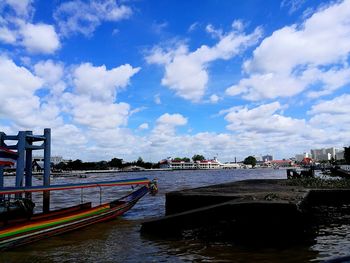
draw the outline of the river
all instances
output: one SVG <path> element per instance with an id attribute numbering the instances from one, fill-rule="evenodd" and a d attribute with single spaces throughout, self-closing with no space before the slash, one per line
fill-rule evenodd
<path id="1" fill-rule="evenodd" d="M 105 174 L 88 174 L 86 178 L 55 178 L 51 180 L 51 184 L 57 184 L 113 180 L 145 177 L 158 180 L 159 192 L 156 196 L 147 195 L 143 198 L 128 212 L 120 218 L 107 222 L 93 225 L 80 230 L 47 239 L 0 254 L 0 262 L 97 262 L 255 262 L 320 262 L 331 257 L 345 255 L 350 252 L 350 223 L 334 224 L 321 226 L 313 243 L 276 248 L 272 247 L 257 248 L 237 246 L 231 243 L 203 241 L 190 239 L 182 240 L 166 240 L 146 238 L 140 235 L 140 224 L 142 220 L 164 215 L 165 207 L 165 193 L 171 191 L 247 179 L 262 178 L 286 178 L 286 170 L 260 169 L 253 169 L 249 170 L 225 170 L 165 171 L 139 172 Z M 81 203 L 81 190 L 54 191 L 51 196 L 51 208 L 57 208 Z M 109 201 L 121 196 L 131 190 L 129 186 L 114 188 L 104 188 L 102 194 L 103 201 Z M 83 202 L 91 201 L 95 204 L 99 204 L 100 196 L 98 189 L 84 189 L 83 196 Z M 6 177 L 5 183 L 9 185 L 13 184 L 14 177 Z M 42 181 L 35 178 L 33 184 L 40 185 Z M 39 200 L 41 194 L 35 194 L 34 199 Z M 40 202 L 37 202 L 36 210 L 40 210 Z"/>

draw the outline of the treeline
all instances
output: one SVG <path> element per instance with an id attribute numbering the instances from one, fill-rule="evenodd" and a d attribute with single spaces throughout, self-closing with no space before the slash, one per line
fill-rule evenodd
<path id="1" fill-rule="evenodd" d="M 203 155 L 199 155 L 197 154 L 193 156 L 192 159 L 194 162 L 198 161 L 202 161 L 206 159 Z M 180 158 L 182 157 L 176 157 L 171 160 L 175 161 L 179 161 L 190 162 L 191 160 L 190 158 L 186 157 Z"/>
<path id="2" fill-rule="evenodd" d="M 88 162 L 83 162 L 83 161 L 79 159 L 72 161 L 73 160 L 66 162 L 62 162 L 54 166 L 53 168 L 59 170 L 97 170 L 118 169 L 122 169 L 129 166 L 137 166 L 142 167 L 146 169 L 157 168 L 159 168 L 159 163 L 144 162 L 142 158 L 140 156 L 137 161 L 128 162 L 124 162 L 123 159 L 116 158 L 112 158 L 110 161 Z"/>

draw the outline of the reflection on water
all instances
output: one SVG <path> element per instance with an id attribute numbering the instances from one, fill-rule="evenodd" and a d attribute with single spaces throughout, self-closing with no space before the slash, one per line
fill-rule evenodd
<path id="1" fill-rule="evenodd" d="M 94 225 L 81 230 L 50 238 L 33 244 L 0 254 L 0 262 L 119 262 L 273 262 L 318 262 L 334 256 L 345 255 L 350 252 L 350 225 L 343 220 L 341 224 L 333 225 L 322 225 L 313 245 L 307 245 L 303 244 L 291 247 L 269 248 L 268 244 L 263 248 L 249 248 L 223 242 L 212 242 L 196 240 L 162 240 L 145 238 L 140 235 L 140 222 L 144 219 L 165 215 L 165 193 L 171 191 L 245 179 L 262 178 L 285 178 L 285 170 L 259 169 L 249 170 L 188 171 L 152 172 L 108 174 L 92 174 L 85 178 L 56 178 L 52 180 L 52 184 L 58 184 L 122 179 L 145 177 L 151 179 L 158 178 L 159 192 L 156 196 L 148 195 L 141 199 L 135 207 L 122 217 L 112 221 Z M 81 203 L 81 190 L 69 190 L 51 193 L 51 207 L 55 209 Z M 116 187 L 114 188 L 104 188 L 102 194 L 102 202 L 110 201 L 131 191 L 131 187 Z M 84 202 L 92 201 L 95 206 L 100 203 L 100 194 L 99 189 L 84 189 Z M 6 178 L 6 184 L 11 185 L 14 178 Z M 38 201 L 36 211 L 40 211 L 41 205 Z M 34 184 L 42 184 L 41 180 L 35 180 Z M 39 199 L 41 194 L 35 194 L 35 199 Z"/>

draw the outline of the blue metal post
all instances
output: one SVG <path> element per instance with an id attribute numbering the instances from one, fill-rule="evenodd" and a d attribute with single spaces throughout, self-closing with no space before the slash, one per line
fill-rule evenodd
<path id="1" fill-rule="evenodd" d="M 2 166 L 0 166 L 0 187 L 1 189 L 4 185 L 4 181 L 3 172 L 4 170 Z M 3 146 L 4 142 L 4 135 L 6 135 L 2 132 L 0 132 L 0 146 Z M 2 197 L 0 194 L 0 199 L 2 199 Z"/>
<path id="2" fill-rule="evenodd" d="M 32 145 L 32 141 L 31 138 L 26 137 L 27 139 L 26 144 L 27 142 L 26 149 L 25 168 L 25 186 L 27 187 L 31 187 L 32 185 L 32 149 L 31 149 L 28 147 Z M 31 199 L 31 193 L 26 193 L 25 197 Z M 26 131 L 26 135 L 32 135 L 32 131 Z"/>
<path id="3" fill-rule="evenodd" d="M 44 180 L 43 185 L 45 186 L 49 186 L 50 184 L 50 173 L 51 165 L 50 161 L 51 153 L 51 129 L 46 128 L 45 130 L 44 128 L 44 138 L 45 136 L 44 145 Z M 49 212 L 50 208 L 50 192 L 48 191 L 44 191 L 43 194 L 43 212 Z"/>
<path id="4" fill-rule="evenodd" d="M 26 136 L 26 132 L 22 131 L 21 130 L 18 134 L 18 141 L 17 145 L 18 155 L 16 167 L 16 181 L 15 186 L 17 187 L 21 187 L 23 184 L 24 169 L 25 163 L 25 150 Z"/>

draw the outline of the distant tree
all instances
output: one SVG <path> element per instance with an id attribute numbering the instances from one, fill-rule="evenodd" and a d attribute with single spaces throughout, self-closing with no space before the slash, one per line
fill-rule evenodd
<path id="1" fill-rule="evenodd" d="M 177 161 L 190 162 L 190 158 L 186 157 L 182 158 L 180 157 L 176 157 L 172 159 L 174 160 L 172 161 Z"/>
<path id="2" fill-rule="evenodd" d="M 192 159 L 195 163 L 197 161 L 201 161 L 205 160 L 205 157 L 202 155 L 197 155 L 197 154 L 193 156 Z"/>
<path id="3" fill-rule="evenodd" d="M 160 168 L 160 163 L 158 162 L 159 163 L 154 163 L 152 164 L 152 168 L 155 169 Z"/>
<path id="4" fill-rule="evenodd" d="M 245 158 L 243 162 L 244 164 L 248 165 L 252 165 L 254 167 L 256 164 L 256 158 L 252 156 L 249 156 Z"/>
<path id="5" fill-rule="evenodd" d="M 68 167 L 73 170 L 82 170 L 83 168 L 83 164 L 82 166 L 83 162 L 79 159 L 75 160 L 71 162 L 68 163 Z"/>
<path id="6" fill-rule="evenodd" d="M 136 165 L 141 166 L 145 165 L 144 164 L 144 162 L 142 158 L 140 157 L 139 157 L 136 163 Z"/>
<path id="7" fill-rule="evenodd" d="M 61 162 L 57 164 L 53 167 L 56 169 L 62 170 L 66 170 L 67 169 L 67 165 L 63 162 Z"/>
<path id="8" fill-rule="evenodd" d="M 94 162 L 89 164 L 91 165 L 88 169 L 104 170 L 108 169 L 108 162 L 104 161 L 99 161 L 101 162 L 94 163 Z"/>
<path id="9" fill-rule="evenodd" d="M 108 163 L 110 167 L 121 168 L 123 163 L 123 159 L 116 158 L 112 158 L 110 162 L 109 160 L 109 163 Z"/>
<path id="10" fill-rule="evenodd" d="M 346 164 L 350 164 L 350 146 L 348 147 L 344 147 L 344 156 L 345 162 Z"/>

